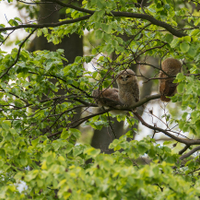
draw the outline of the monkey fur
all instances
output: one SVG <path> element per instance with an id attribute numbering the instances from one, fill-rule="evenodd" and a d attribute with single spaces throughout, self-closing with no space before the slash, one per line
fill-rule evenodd
<path id="1" fill-rule="evenodd" d="M 118 74 L 117 82 L 119 93 L 119 98 L 120 102 L 126 106 L 127 107 L 132 107 L 135 103 L 139 101 L 139 89 L 136 75 L 135 74 L 131 69 L 127 69 L 127 70 L 120 71 Z"/>
<path id="2" fill-rule="evenodd" d="M 139 101 L 139 89 L 137 81 L 137 77 L 136 77 L 134 72 L 130 69 L 125 69 L 127 70 L 123 70 L 118 73 L 116 81 L 117 81 L 118 89 L 116 88 L 108 88 L 101 91 L 97 89 L 98 90 L 94 90 L 92 94 L 99 106 L 114 107 L 132 107 L 135 103 Z"/>
<path id="3" fill-rule="evenodd" d="M 162 62 L 162 66 L 161 66 L 163 71 L 160 71 L 159 78 L 161 78 L 160 80 L 159 89 L 161 96 L 161 100 L 165 102 L 169 102 L 170 100 L 171 99 L 166 97 L 168 96 L 173 97 L 176 92 L 177 83 L 173 83 L 175 77 L 168 77 L 171 76 L 176 76 L 180 71 L 181 73 L 181 62 L 176 59 L 172 58 L 167 58 Z"/>

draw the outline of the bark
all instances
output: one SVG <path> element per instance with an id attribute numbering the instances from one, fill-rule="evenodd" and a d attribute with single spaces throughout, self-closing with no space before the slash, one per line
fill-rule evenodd
<path id="1" fill-rule="evenodd" d="M 122 134 L 123 136 L 123 128 L 124 122 L 118 122 L 116 118 L 113 119 L 113 121 L 115 122 L 108 127 L 104 127 L 100 130 L 94 130 L 94 134 L 92 138 L 91 144 L 94 148 L 101 149 L 101 151 L 106 153 L 109 154 L 113 152 L 113 150 L 109 149 L 109 144 L 116 138 L 118 139 Z"/>

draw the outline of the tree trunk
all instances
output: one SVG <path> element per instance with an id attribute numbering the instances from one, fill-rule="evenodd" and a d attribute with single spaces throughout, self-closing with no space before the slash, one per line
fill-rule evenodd
<path id="1" fill-rule="evenodd" d="M 43 36 L 37 37 L 35 38 L 30 46 L 29 51 L 42 50 L 56 51 L 58 49 L 64 49 L 64 52 L 65 58 L 69 61 L 64 63 L 64 66 L 68 64 L 73 63 L 77 55 L 78 56 L 83 56 L 83 39 L 77 34 L 75 33 L 69 36 L 63 36 L 65 37 L 61 40 L 63 41 L 57 45 L 55 45 L 52 43 L 47 41 L 45 37 Z M 59 21 L 59 19 L 64 18 L 64 15 L 61 13 L 59 11 L 56 4 L 40 4 L 40 7 L 38 19 L 38 24 L 49 23 L 54 23 Z M 81 114 L 81 109 L 76 109 L 76 113 L 73 118 L 75 121 L 79 119 Z M 59 95 L 63 95 L 67 92 L 61 88 L 57 93 Z M 53 79 L 49 79 L 49 81 L 53 82 L 55 85 L 56 81 L 57 80 Z"/>
<path id="2" fill-rule="evenodd" d="M 114 151 L 108 148 L 110 143 L 116 138 L 118 139 L 119 137 L 123 135 L 124 130 L 123 128 L 124 122 L 118 122 L 116 118 L 113 119 L 113 121 L 115 122 L 108 127 L 104 127 L 100 130 L 94 130 L 94 134 L 92 138 L 91 144 L 94 148 L 101 149 L 101 151 L 106 153 L 109 154 L 113 152 Z"/>

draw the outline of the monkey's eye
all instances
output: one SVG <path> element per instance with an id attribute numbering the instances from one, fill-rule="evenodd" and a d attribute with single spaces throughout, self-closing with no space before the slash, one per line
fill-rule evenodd
<path id="1" fill-rule="evenodd" d="M 130 78 L 131 76 L 132 75 L 127 75 L 127 78 Z"/>

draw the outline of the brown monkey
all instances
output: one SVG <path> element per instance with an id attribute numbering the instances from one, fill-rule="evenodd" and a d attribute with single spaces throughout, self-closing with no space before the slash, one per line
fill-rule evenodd
<path id="1" fill-rule="evenodd" d="M 168 77 L 171 76 L 176 76 L 180 71 L 181 73 L 181 62 L 176 59 L 172 58 L 167 58 L 162 62 L 162 66 L 161 66 L 163 71 L 160 72 L 159 76 L 160 80 L 160 84 L 159 88 L 161 96 L 161 100 L 167 102 L 171 101 L 170 100 L 170 98 L 165 97 L 168 96 L 173 96 L 176 92 L 177 83 L 173 83 L 175 77 Z"/>
<path id="2" fill-rule="evenodd" d="M 119 92 L 119 98 L 120 102 L 126 106 L 127 107 L 132 107 L 135 103 L 139 101 L 139 89 L 136 75 L 135 74 L 131 69 L 127 69 L 118 73 L 118 77 L 116 81 L 117 81 Z"/>
<path id="3" fill-rule="evenodd" d="M 118 96 L 118 89 L 116 88 L 106 88 L 108 89 L 104 89 L 101 91 L 98 89 L 97 89 L 92 92 L 92 96 L 95 97 L 95 101 L 97 102 L 99 106 L 113 107 L 114 106 L 121 105 L 121 103 Z"/>
<path id="4" fill-rule="evenodd" d="M 139 89 L 137 81 L 137 77 L 136 77 L 134 72 L 130 69 L 127 69 L 119 72 L 116 80 L 118 85 L 118 89 L 116 88 L 108 88 L 101 91 L 97 89 L 98 90 L 94 90 L 92 94 L 99 106 L 104 106 L 115 107 L 119 105 L 119 106 L 132 107 L 135 103 L 139 101 Z"/>

